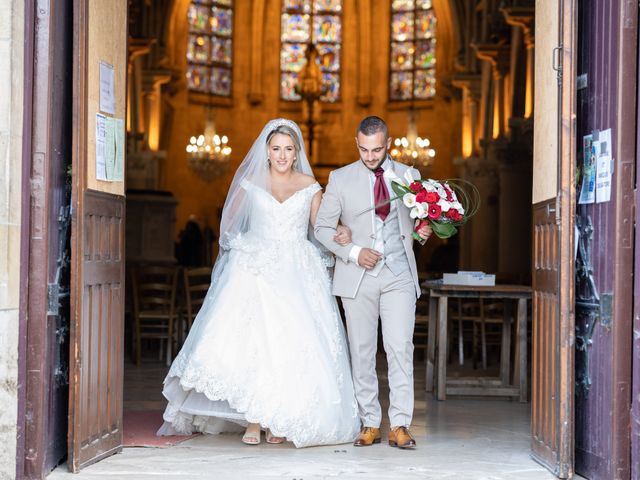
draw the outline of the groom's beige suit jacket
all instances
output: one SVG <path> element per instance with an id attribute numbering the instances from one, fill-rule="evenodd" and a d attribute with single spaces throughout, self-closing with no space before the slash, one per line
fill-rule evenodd
<path id="1" fill-rule="evenodd" d="M 333 294 L 340 297 L 355 298 L 366 271 L 350 259 L 349 255 L 354 244 L 365 248 L 373 248 L 375 241 L 375 217 L 373 191 L 371 180 L 371 171 L 359 160 L 332 172 L 317 215 L 314 230 L 316 238 L 327 248 L 337 256 L 333 280 Z M 409 217 L 409 210 L 400 199 L 393 202 L 398 210 L 401 236 L 418 297 L 420 292 L 415 256 L 412 250 L 414 221 Z M 352 235 L 352 243 L 345 246 L 338 245 L 333 239 L 338 222 L 350 228 Z M 419 171 L 400 163 L 392 161 L 392 171 L 384 174 L 402 179 L 407 169 L 411 168 L 413 177 L 417 180 L 420 176 Z M 395 195 L 390 189 L 389 194 L 392 199 Z"/>

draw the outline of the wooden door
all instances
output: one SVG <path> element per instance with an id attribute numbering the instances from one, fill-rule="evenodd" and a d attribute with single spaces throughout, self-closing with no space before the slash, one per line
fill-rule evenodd
<path id="1" fill-rule="evenodd" d="M 640 401 L 632 401 L 631 411 L 630 454 L 630 464 L 631 478 L 640 478 Z M 633 271 L 633 299 L 640 299 L 640 234 L 636 231 L 640 223 L 640 189 L 636 188 L 634 193 L 635 215 L 634 221 L 635 229 Z M 634 334 L 632 344 L 632 384 L 631 399 L 640 399 L 640 336 Z M 640 301 L 636 300 L 633 303 L 633 332 L 640 331 Z M 640 107 L 637 100 L 636 109 L 636 152 L 640 152 Z M 635 172 L 634 176 L 636 185 L 640 185 L 640 155 L 635 154 Z M 639 71 L 637 78 L 640 79 L 640 47 L 635 54 Z M 636 85 L 636 99 L 640 98 L 640 80 Z"/>
<path id="2" fill-rule="evenodd" d="M 113 124 L 104 121 L 105 127 L 114 129 L 115 135 L 105 135 L 109 141 L 115 142 L 115 154 L 122 148 L 122 121 L 125 117 L 126 88 L 127 0 L 74 0 L 73 157 L 71 305 L 69 413 L 68 447 L 70 468 L 74 472 L 122 448 L 123 325 L 124 309 L 124 182 L 112 173 L 107 180 L 100 180 L 105 170 L 97 164 L 96 125 L 99 118 L 113 119 Z M 101 62 L 104 68 L 113 70 L 114 109 L 108 106 L 109 102 L 101 103 L 101 94 L 106 101 L 110 87 L 101 93 L 101 84 L 109 75 L 100 76 Z M 106 160 L 115 160 L 114 151 L 104 148 Z"/>
<path id="3" fill-rule="evenodd" d="M 575 43 L 576 6 L 575 0 L 547 1 L 536 1 L 536 85 L 535 102 L 533 215 L 534 221 L 533 266 L 532 411 L 532 457 L 562 479 L 573 475 L 573 450 L 574 320 L 573 316 L 574 228 L 575 192 L 574 180 L 575 164 Z"/>
<path id="4" fill-rule="evenodd" d="M 636 76 L 638 3 L 619 0 L 579 0 L 578 5 L 578 65 L 582 88 L 578 92 L 577 129 L 579 146 L 584 135 L 592 135 L 594 140 L 606 138 L 600 132 L 610 129 L 612 142 L 605 149 L 610 152 L 614 162 L 610 201 L 577 205 L 580 250 L 576 268 L 576 317 L 575 472 L 589 479 L 619 479 L 638 478 L 630 475 L 629 452 L 631 365 L 630 359 L 633 334 L 632 316 L 633 232 L 633 212 L 630 207 L 633 201 L 636 130 Z"/>
<path id="5" fill-rule="evenodd" d="M 69 296 L 69 216 L 70 188 L 66 170 L 70 166 L 71 140 L 71 1 L 36 0 L 27 5 L 26 33 L 34 42 L 26 48 L 25 61 L 29 63 L 25 79 L 25 96 L 31 107 L 25 107 L 25 151 L 28 164 L 29 205 L 27 241 L 28 253 L 25 257 L 23 268 L 28 272 L 25 286 L 27 302 L 27 323 L 23 339 L 26 343 L 25 354 L 25 377 L 20 382 L 25 391 L 24 415 L 20 415 L 24 448 L 18 447 L 18 477 L 43 478 L 67 455 Z"/>

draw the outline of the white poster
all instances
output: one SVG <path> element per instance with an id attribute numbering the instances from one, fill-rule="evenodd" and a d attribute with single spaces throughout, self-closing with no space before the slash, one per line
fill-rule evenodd
<path id="1" fill-rule="evenodd" d="M 596 203 L 610 202 L 613 170 L 613 163 L 611 137 L 611 129 L 607 129 L 599 132 L 598 141 L 598 146 L 596 158 Z"/>
<path id="2" fill-rule="evenodd" d="M 100 111 L 113 115 L 115 114 L 115 82 L 114 67 L 106 62 L 100 61 L 100 76 L 99 80 L 100 84 Z"/>
<path id="3" fill-rule="evenodd" d="M 612 169 L 612 159 L 610 155 L 606 154 L 601 154 L 597 160 L 596 196 L 596 203 L 601 203 L 610 201 L 611 191 Z"/>
<path id="4" fill-rule="evenodd" d="M 115 164 L 113 180 L 116 181 L 124 181 L 124 168 L 125 144 L 125 129 L 124 120 L 116 117 L 115 122 Z"/>
<path id="5" fill-rule="evenodd" d="M 105 122 L 105 135 L 104 142 L 105 146 L 104 150 L 105 162 L 106 180 L 110 181 L 114 181 L 115 165 L 115 155 L 116 151 L 115 146 L 115 120 L 111 117 L 106 117 Z"/>
<path id="6" fill-rule="evenodd" d="M 107 128 L 106 124 L 107 117 L 98 113 L 96 116 L 96 179 L 104 181 L 107 180 L 105 148 L 106 148 L 106 133 Z"/>

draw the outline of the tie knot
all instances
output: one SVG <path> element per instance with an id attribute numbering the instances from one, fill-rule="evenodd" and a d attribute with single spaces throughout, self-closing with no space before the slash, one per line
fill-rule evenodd
<path id="1" fill-rule="evenodd" d="M 374 172 L 377 178 L 383 175 L 384 173 L 384 169 L 382 167 L 378 167 Z"/>

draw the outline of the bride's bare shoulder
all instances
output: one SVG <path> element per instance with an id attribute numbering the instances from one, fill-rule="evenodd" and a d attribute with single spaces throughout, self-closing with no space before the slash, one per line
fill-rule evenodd
<path id="1" fill-rule="evenodd" d="M 316 180 L 313 176 L 302 173 L 297 173 L 296 180 L 299 184 L 301 187 L 305 188 L 311 185 L 316 182 Z"/>

